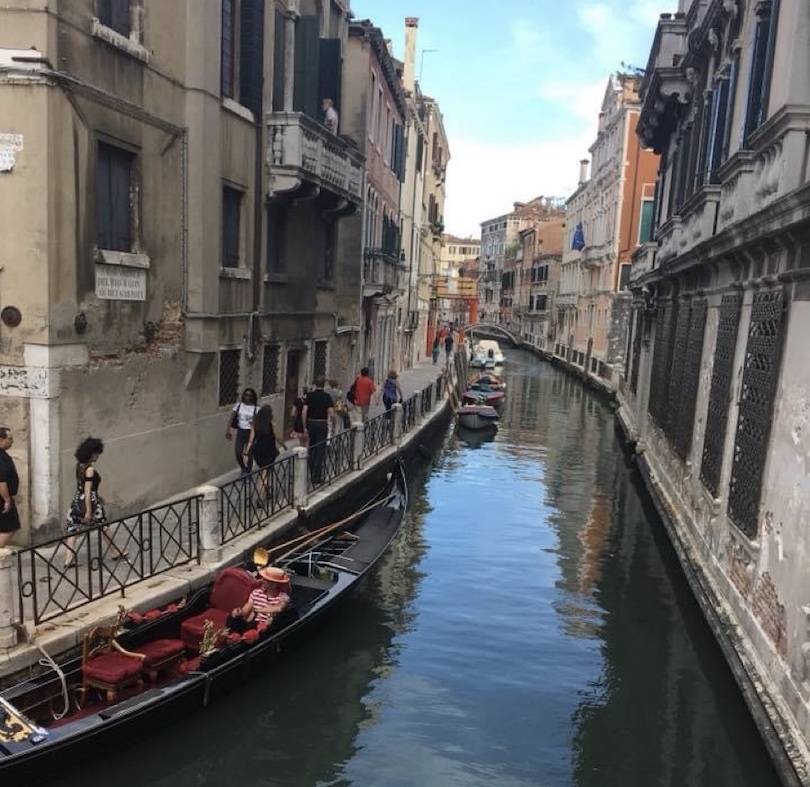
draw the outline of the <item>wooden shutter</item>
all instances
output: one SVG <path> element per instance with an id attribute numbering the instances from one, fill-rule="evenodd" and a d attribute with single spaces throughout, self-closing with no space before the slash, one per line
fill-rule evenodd
<path id="1" fill-rule="evenodd" d="M 314 119 L 318 119 L 319 43 L 319 30 L 320 24 L 318 16 L 300 16 L 296 23 L 295 46 L 294 93 L 293 107 L 295 111 L 304 113 Z"/>
<path id="2" fill-rule="evenodd" d="M 110 161 L 108 151 L 108 146 L 99 143 L 98 148 L 96 168 L 96 206 L 97 228 L 97 246 L 102 249 L 111 249 L 112 225 L 110 183 L 111 179 L 110 172 Z"/>
<path id="3" fill-rule="evenodd" d="M 242 0 L 240 15 L 240 103 L 252 111 L 258 121 L 260 118 L 262 108 L 264 39 L 264 0 Z"/>
<path id="4" fill-rule="evenodd" d="M 112 245 L 107 248 L 119 251 L 130 252 L 132 248 L 131 232 L 132 228 L 132 198 L 131 185 L 133 157 L 128 152 L 114 148 L 108 148 L 111 152 L 110 160 L 111 190 Z"/>
<path id="5" fill-rule="evenodd" d="M 318 91 L 319 102 L 324 98 L 332 98 L 336 111 L 340 112 L 342 62 L 341 51 L 341 39 L 319 39 L 319 48 Z"/>
<path id="6" fill-rule="evenodd" d="M 276 9 L 275 14 L 274 47 L 273 56 L 273 85 L 272 110 L 276 112 L 284 111 L 284 103 L 285 66 L 286 24 L 285 15 Z"/>
<path id="7" fill-rule="evenodd" d="M 234 98 L 234 71 L 235 27 L 234 0 L 222 0 L 221 29 L 221 93 L 223 97 Z"/>

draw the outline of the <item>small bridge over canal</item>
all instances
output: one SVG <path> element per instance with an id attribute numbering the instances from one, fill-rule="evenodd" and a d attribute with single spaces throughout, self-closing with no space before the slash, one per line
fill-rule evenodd
<path id="1" fill-rule="evenodd" d="M 469 337 L 472 344 L 474 337 L 485 338 L 506 339 L 515 346 L 520 346 L 523 342 L 522 338 L 516 333 L 497 323 L 483 322 L 472 325 L 467 325 L 459 326 L 459 330 L 463 331 L 465 336 Z"/>

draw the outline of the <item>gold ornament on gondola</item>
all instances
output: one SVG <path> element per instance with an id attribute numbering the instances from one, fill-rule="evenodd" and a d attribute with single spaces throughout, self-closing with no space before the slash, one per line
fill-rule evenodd
<path id="1" fill-rule="evenodd" d="M 266 548 L 260 546 L 255 549 L 253 555 L 253 563 L 257 568 L 261 568 L 267 566 L 269 562 L 269 554 Z"/>

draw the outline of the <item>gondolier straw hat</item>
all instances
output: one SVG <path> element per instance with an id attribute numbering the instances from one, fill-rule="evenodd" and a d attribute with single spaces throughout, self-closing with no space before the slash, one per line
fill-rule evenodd
<path id="1" fill-rule="evenodd" d="M 264 580 L 281 584 L 285 584 L 289 583 L 289 575 L 281 568 L 273 566 L 268 566 L 259 570 L 258 574 Z"/>

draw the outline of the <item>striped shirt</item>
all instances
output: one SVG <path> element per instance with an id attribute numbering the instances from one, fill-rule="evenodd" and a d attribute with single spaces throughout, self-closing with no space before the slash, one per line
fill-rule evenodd
<path id="1" fill-rule="evenodd" d="M 266 595 L 262 587 L 254 589 L 250 595 L 250 599 L 257 623 L 266 623 L 269 619 L 289 602 L 290 598 L 288 594 L 284 592 L 270 596 Z"/>

